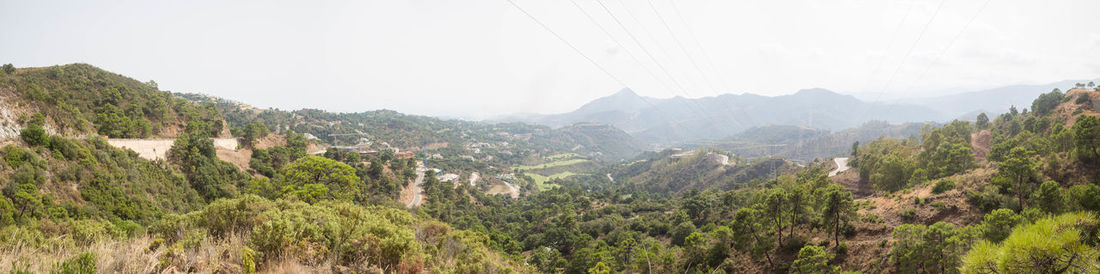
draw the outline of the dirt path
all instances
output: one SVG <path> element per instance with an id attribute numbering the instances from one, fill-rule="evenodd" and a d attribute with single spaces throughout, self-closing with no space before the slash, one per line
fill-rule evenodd
<path id="1" fill-rule="evenodd" d="M 982 130 L 972 134 L 971 137 L 971 145 L 979 164 L 985 164 L 987 161 L 987 156 L 990 150 L 991 142 L 991 135 L 990 130 Z"/>
<path id="2" fill-rule="evenodd" d="M 828 175 L 830 177 L 834 176 L 841 172 L 845 171 L 849 169 L 848 162 L 849 158 L 847 157 L 839 157 L 833 159 L 837 167 L 835 170 L 831 171 Z"/>
<path id="3" fill-rule="evenodd" d="M 503 183 L 508 187 L 510 192 L 510 196 L 513 198 L 518 198 L 519 194 L 519 190 L 517 187 L 510 183 L 506 182 Z"/>
<path id="4" fill-rule="evenodd" d="M 473 172 L 470 176 L 469 183 L 471 187 L 475 187 L 476 185 L 476 183 L 479 178 L 479 173 L 477 172 Z"/>
<path id="5" fill-rule="evenodd" d="M 418 206 L 422 203 L 423 199 L 423 191 L 422 186 L 424 181 L 426 169 L 422 162 L 417 162 L 417 167 L 416 169 L 417 177 L 411 189 L 413 196 L 412 201 L 406 206 L 409 208 L 413 208 Z"/>
<path id="6" fill-rule="evenodd" d="M 115 147 L 129 149 L 138 153 L 140 157 L 150 160 L 162 159 L 166 159 L 167 153 L 174 143 L 174 139 L 123 139 L 107 139 L 108 144 Z M 236 150 L 238 146 L 238 141 L 234 138 L 214 138 L 214 147 L 218 149 Z"/>

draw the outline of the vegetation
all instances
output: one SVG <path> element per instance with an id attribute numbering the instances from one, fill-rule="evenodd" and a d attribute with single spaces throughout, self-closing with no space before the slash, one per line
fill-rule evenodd
<path id="1" fill-rule="evenodd" d="M 18 88 L 20 99 L 41 112 L 20 119 L 18 138 L 0 149 L 0 262 L 12 262 L 12 270 L 67 273 L 110 272 L 157 272 L 528 273 L 756 273 L 763 272 L 832 273 L 844 271 L 926 273 L 1097 272 L 1100 190 L 1096 182 L 1100 150 L 1100 119 L 1057 91 L 1041 95 L 1027 112 L 1014 109 L 991 120 L 983 113 L 975 124 L 964 121 L 925 125 L 916 132 L 912 125 L 882 126 L 896 133 L 914 129 L 911 137 L 862 139 L 877 123 L 855 133 L 829 133 L 799 128 L 778 128 L 741 136 L 746 142 L 786 143 L 804 133 L 841 151 L 831 155 L 851 155 L 854 172 L 828 177 L 829 160 L 802 160 L 797 163 L 777 157 L 748 158 L 718 148 L 674 149 L 623 157 L 639 149 L 612 128 L 585 124 L 558 129 L 520 124 L 484 124 L 405 115 L 390 111 L 344 114 L 310 111 L 259 110 L 218 99 L 158 91 L 154 83 L 141 83 L 82 64 L 48 68 L 2 70 L 1 80 Z M 166 160 L 146 160 L 134 152 L 111 147 L 102 137 L 175 137 Z M 222 161 L 212 139 L 225 133 L 225 127 L 242 139 L 241 151 L 252 152 L 247 167 Z M 462 175 L 454 182 L 441 182 L 431 169 L 423 173 L 423 203 L 412 208 L 399 201 L 418 177 L 418 164 Z M 516 197 L 487 194 L 487 185 L 506 180 L 523 186 Z M 306 151 L 328 136 L 341 146 L 313 155 Z M 477 186 L 462 182 L 475 171 L 483 175 Z M 992 136 L 988 148 L 970 136 Z M 1070 107 L 1082 112 L 1067 117 Z"/>

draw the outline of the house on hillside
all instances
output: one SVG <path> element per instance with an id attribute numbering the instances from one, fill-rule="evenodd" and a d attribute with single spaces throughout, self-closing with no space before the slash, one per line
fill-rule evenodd
<path id="1" fill-rule="evenodd" d="M 394 154 L 394 157 L 398 159 L 409 159 L 414 157 L 414 155 L 412 152 L 406 151 L 404 152 L 398 152 Z"/>

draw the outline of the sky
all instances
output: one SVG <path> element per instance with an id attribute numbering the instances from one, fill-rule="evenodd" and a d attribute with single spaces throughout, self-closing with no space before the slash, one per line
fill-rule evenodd
<path id="1" fill-rule="evenodd" d="M 795 1 L 767 0 L 461 0 L 309 1 L 0 1 L 0 62 L 26 67 L 84 62 L 143 81 L 155 80 L 163 90 L 204 93 L 265 108 L 293 109 L 312 108 L 343 112 L 389 109 L 416 114 L 477 119 L 513 113 L 562 113 L 627 87 L 642 95 L 661 98 L 679 96 L 694 98 L 728 93 L 789 94 L 805 88 L 824 88 L 873 100 L 888 98 L 920 97 L 1017 84 L 1040 84 L 1069 79 L 1093 79 L 1100 75 L 1100 1 L 944 0 L 817 0 Z"/>

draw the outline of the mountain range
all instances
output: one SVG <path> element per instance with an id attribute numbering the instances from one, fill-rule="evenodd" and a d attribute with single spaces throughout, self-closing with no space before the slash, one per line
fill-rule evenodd
<path id="1" fill-rule="evenodd" d="M 818 88 L 800 90 L 790 95 L 766 96 L 748 93 L 696 98 L 657 98 L 642 96 L 628 89 L 592 101 L 571 112 L 545 115 L 533 114 L 514 115 L 501 118 L 496 121 L 523 122 L 558 127 L 581 123 L 596 123 L 612 125 L 625 131 L 639 139 L 658 147 L 709 140 L 719 140 L 752 128 L 777 125 L 798 126 L 833 131 L 857 127 L 869 121 L 883 121 L 891 123 L 922 122 L 945 122 L 957 119 L 970 120 L 983 111 L 992 114 L 1004 112 L 1011 106 L 1025 109 L 1038 94 L 1057 88 L 1065 90 L 1082 81 L 1067 80 L 1043 85 L 1018 85 L 933 97 L 899 99 L 887 102 L 868 102 L 852 96 Z"/>

